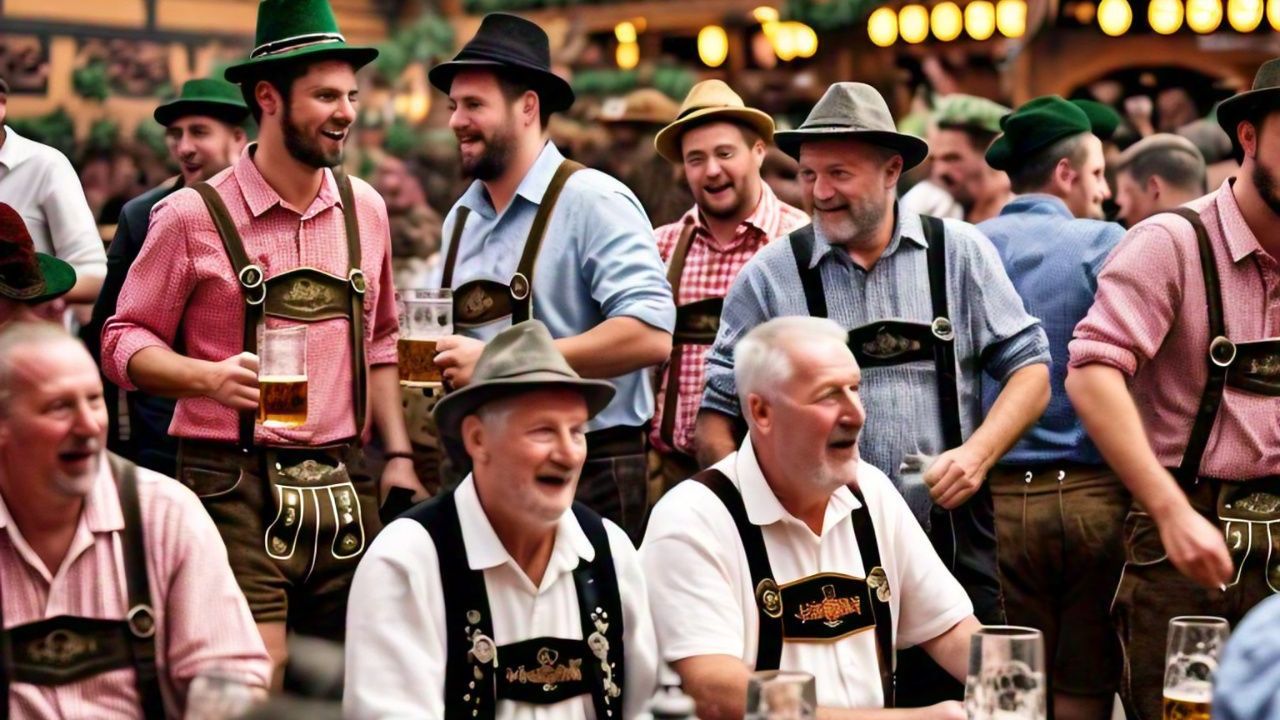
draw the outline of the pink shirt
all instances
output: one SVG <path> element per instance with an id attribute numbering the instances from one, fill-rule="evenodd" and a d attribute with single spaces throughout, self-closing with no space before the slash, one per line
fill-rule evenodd
<path id="1" fill-rule="evenodd" d="M 1205 290 L 1194 232 L 1186 220 L 1163 213 L 1134 226 L 1117 246 L 1099 277 L 1095 304 L 1077 327 L 1069 347 L 1071 367 L 1099 363 L 1115 367 L 1130 378 L 1130 388 L 1156 456 L 1167 468 L 1180 464 L 1207 377 L 1208 325 Z M 1216 191 L 1187 205 L 1199 213 L 1212 242 L 1220 279 L 1227 336 L 1236 343 L 1280 336 L 1280 264 L 1262 249 L 1243 217 L 1228 181 Z M 1200 469 L 1201 475 L 1221 479 L 1247 479 L 1280 474 L 1280 399 L 1227 388 Z"/>
<path id="2" fill-rule="evenodd" d="M 168 717 L 181 717 L 189 684 L 197 675 L 212 670 L 226 671 L 266 688 L 271 678 L 271 664 L 243 596 L 235 581 L 219 534 L 195 495 L 177 482 L 148 470 L 138 469 L 138 485 L 151 597 L 156 617 L 157 664 Z M 85 501 L 76 532 L 62 565 L 52 574 L 27 543 L 12 520 L 4 499 L 0 497 L 0 574 L 3 578 L 4 627 L 8 629 L 65 614 L 98 619 L 123 620 L 127 611 L 127 586 L 121 544 L 124 521 L 115 483 L 104 454 L 97 480 Z M 10 716 L 27 720 L 47 718 L 91 718 L 98 720 L 142 717 L 133 668 L 125 668 L 53 688 L 13 683 L 9 700 Z"/>
<path id="3" fill-rule="evenodd" d="M 244 300 L 230 262 L 204 202 L 193 189 L 183 189 L 165 199 L 153 209 L 147 238 L 120 295 L 116 314 L 106 322 L 102 335 L 102 362 L 105 375 L 125 390 L 136 389 L 127 374 L 128 362 L 136 352 L 151 346 L 171 347 L 180 328 L 186 356 L 216 362 L 243 351 Z M 316 199 L 302 212 L 285 204 L 253 164 L 250 147 L 235 164 L 209 181 L 225 202 L 251 261 L 262 267 L 268 278 L 306 265 L 344 278 L 348 273 L 345 227 L 336 184 L 328 171 Z M 273 445 L 323 445 L 355 436 L 349 321 L 339 318 L 307 324 L 308 415 L 305 425 L 292 429 L 255 428 L 257 443 Z M 362 265 L 368 284 L 365 300 L 365 353 L 368 366 L 395 363 L 397 330 L 388 221 L 384 201 L 367 183 L 352 177 L 361 233 Z M 205 396 L 179 399 L 169 434 L 181 437 L 233 442 L 238 438 L 237 412 Z M 267 318 L 271 327 L 293 324 L 277 318 Z"/>

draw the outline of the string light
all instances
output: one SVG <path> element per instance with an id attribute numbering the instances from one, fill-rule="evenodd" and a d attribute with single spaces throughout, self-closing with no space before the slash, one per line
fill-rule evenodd
<path id="1" fill-rule="evenodd" d="M 935 38 L 942 41 L 950 41 L 956 39 L 961 33 L 963 29 L 963 16 L 959 6 L 949 0 L 946 0 L 934 6 L 930 13 L 930 23 L 931 31 Z"/>
<path id="2" fill-rule="evenodd" d="M 1025 0 L 1000 0 L 996 6 L 996 25 L 1001 34 L 1009 38 L 1018 38 L 1025 35 L 1027 15 L 1027 5 Z"/>
<path id="3" fill-rule="evenodd" d="M 718 67 L 723 63 L 727 56 L 728 50 L 728 39 L 724 28 L 716 25 L 709 25 L 701 29 L 697 37 L 697 47 L 700 60 L 706 65 L 713 68 Z"/>
<path id="4" fill-rule="evenodd" d="M 964 11 L 965 31 L 974 40 L 983 41 L 989 39 L 995 31 L 996 25 L 996 15 L 994 5 L 988 0 L 974 0 L 966 6 Z"/>
<path id="5" fill-rule="evenodd" d="M 896 12 L 891 7 L 881 7 L 869 15 L 867 28 L 870 40 L 878 47 L 888 47 L 894 44 L 898 37 L 898 22 Z M 1273 4 L 1280 4 L 1280 0 L 1271 0 Z"/>
<path id="6" fill-rule="evenodd" d="M 1128 31 L 1132 22 L 1132 10 L 1126 0 L 1102 0 L 1098 7 L 1097 18 L 1100 27 L 1105 34 L 1115 37 L 1122 35 Z"/>

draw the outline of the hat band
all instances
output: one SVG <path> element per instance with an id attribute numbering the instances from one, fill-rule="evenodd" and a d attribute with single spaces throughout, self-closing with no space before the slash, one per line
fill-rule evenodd
<path id="1" fill-rule="evenodd" d="M 250 57 L 252 59 L 274 55 L 300 48 L 318 44 L 333 42 L 346 42 L 345 37 L 339 33 L 310 33 L 281 39 L 260 45 L 251 52 Z"/>

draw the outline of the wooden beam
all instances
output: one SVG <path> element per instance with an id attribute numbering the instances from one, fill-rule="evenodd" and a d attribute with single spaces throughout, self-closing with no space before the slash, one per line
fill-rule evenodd
<path id="1" fill-rule="evenodd" d="M 700 0 L 696 2 L 681 2 L 677 0 L 643 0 L 635 2 L 622 2 L 603 5 L 577 5 L 570 8 L 574 20 L 582 23 L 584 30 L 588 32 L 610 31 L 621 21 L 642 17 L 647 21 L 646 33 L 670 31 L 691 31 L 695 33 L 704 25 L 725 23 L 729 18 L 748 22 L 753 5 L 739 0 Z M 554 8 L 522 12 L 524 16 L 540 24 L 548 23 L 557 18 L 564 19 L 566 8 Z M 761 2 L 767 6 L 775 3 Z"/>
<path id="2" fill-rule="evenodd" d="M 130 40 L 203 44 L 210 40 L 220 40 L 234 43 L 251 42 L 253 37 L 242 34 L 211 31 L 194 32 L 155 30 L 114 26 L 99 26 L 53 21 L 4 18 L 4 33 L 9 34 L 40 34 L 68 36 L 76 38 L 121 38 Z"/>

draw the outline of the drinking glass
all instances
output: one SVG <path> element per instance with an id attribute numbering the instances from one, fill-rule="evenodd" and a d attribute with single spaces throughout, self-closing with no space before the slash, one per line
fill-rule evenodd
<path id="1" fill-rule="evenodd" d="M 400 383 L 406 387 L 437 388 L 441 387 L 441 370 L 434 362 L 437 339 L 453 333 L 452 312 L 453 308 L 452 291 L 448 289 L 418 289 L 398 291 L 396 299 L 400 333 L 397 349 Z"/>
<path id="2" fill-rule="evenodd" d="M 1033 628 L 1013 626 L 988 626 L 980 629 L 971 637 L 968 675 L 965 690 L 965 707 L 968 720 L 1045 720 L 1047 695 L 1044 665 L 1044 645 L 1042 632 Z"/>
<path id="3" fill-rule="evenodd" d="M 252 684 L 243 675 L 223 670 L 213 670 L 201 674 L 194 678 L 188 690 L 185 720 L 231 720 L 241 717 L 252 709 L 256 703 L 266 699 L 265 689 Z"/>
<path id="4" fill-rule="evenodd" d="M 817 707 L 815 678 L 810 674 L 801 672 L 777 671 L 760 671 L 752 674 L 748 684 L 746 720 L 811 720 L 816 717 Z"/>
<path id="5" fill-rule="evenodd" d="M 260 394 L 258 420 L 264 427 L 291 428 L 303 425 L 307 417 L 306 325 L 296 325 L 288 327 L 265 328 L 260 346 L 259 384 Z"/>
<path id="6" fill-rule="evenodd" d="M 1210 714 L 1213 680 L 1221 653 L 1229 634 L 1229 624 L 1225 619 L 1211 616 L 1179 616 L 1171 619 L 1169 623 L 1163 696 L 1163 717 L 1167 720 L 1209 720 Z"/>

